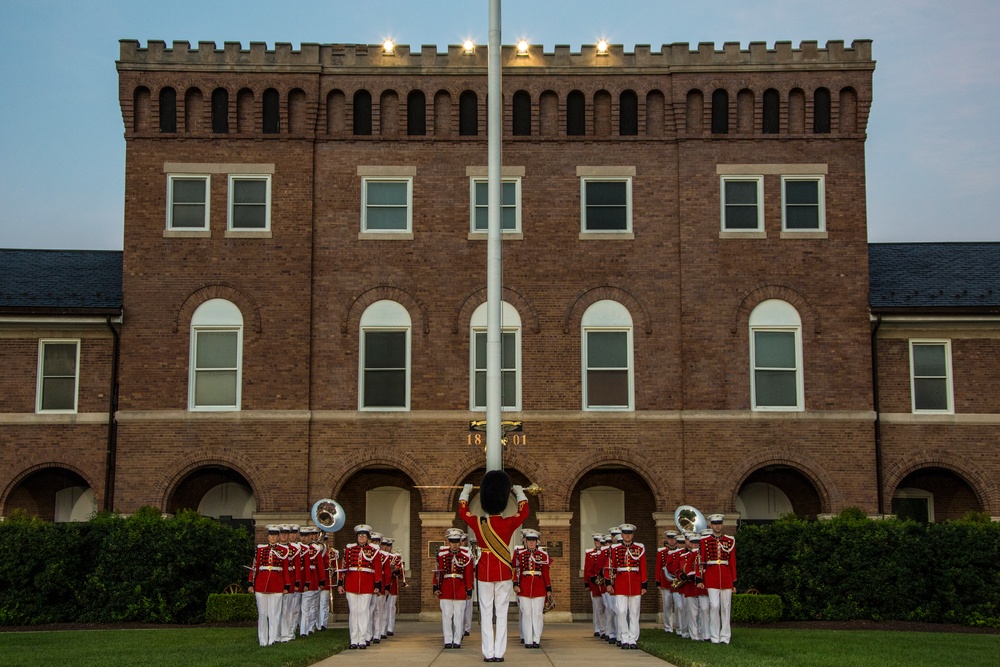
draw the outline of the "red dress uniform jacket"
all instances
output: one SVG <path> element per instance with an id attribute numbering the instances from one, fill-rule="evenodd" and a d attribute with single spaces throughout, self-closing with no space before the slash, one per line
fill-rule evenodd
<path id="1" fill-rule="evenodd" d="M 471 513 L 468 508 L 468 502 L 462 499 L 459 504 L 459 515 L 473 531 L 482 550 L 482 554 L 478 563 L 476 575 L 480 581 L 489 582 L 512 580 L 512 570 L 503 553 L 499 558 L 490 550 L 489 545 L 497 541 L 493 536 L 497 537 L 509 547 L 513 534 L 523 523 L 530 513 L 527 500 L 519 501 L 517 512 L 511 516 L 491 515 L 480 517 Z M 486 533 L 490 533 L 491 541 L 487 541 Z"/>
<path id="2" fill-rule="evenodd" d="M 389 595 L 398 595 L 400 578 L 403 576 L 404 567 L 401 554 L 394 553 L 389 555 Z"/>
<path id="3" fill-rule="evenodd" d="M 634 542 L 627 546 L 623 543 L 612 546 L 608 553 L 609 568 L 614 576 L 613 594 L 618 595 L 630 596 L 641 595 L 647 586 L 647 569 L 644 545 Z"/>
<path id="4" fill-rule="evenodd" d="M 736 568 L 736 561 L 735 538 L 724 534 L 718 538 L 714 536 L 703 537 L 700 542 L 701 561 L 704 568 L 704 581 L 706 588 L 721 589 L 732 589 L 737 577 Z"/>
<path id="5" fill-rule="evenodd" d="M 301 544 L 291 542 L 286 545 L 288 549 L 288 555 L 287 559 L 288 569 L 293 582 L 292 587 L 292 592 L 298 592 L 302 590 L 303 582 L 303 572 L 301 560 Z"/>
<path id="6" fill-rule="evenodd" d="M 682 556 L 688 551 L 683 546 L 668 550 L 666 558 L 666 569 L 673 581 L 668 581 L 668 585 L 672 587 L 674 582 L 682 575 Z"/>
<path id="7" fill-rule="evenodd" d="M 686 597 L 695 597 L 707 595 L 707 589 L 699 588 L 697 584 L 702 582 L 702 576 L 700 564 L 700 555 L 699 551 L 689 551 L 681 556 L 681 571 L 685 574 L 686 581 L 681 587 L 682 594 Z"/>
<path id="8" fill-rule="evenodd" d="M 473 587 L 472 553 L 466 548 L 460 548 L 454 552 L 450 548 L 439 549 L 437 557 L 437 567 L 434 578 L 434 591 L 441 591 L 441 599 L 456 600 L 466 600 Z"/>
<path id="9" fill-rule="evenodd" d="M 588 588 L 593 597 L 599 597 L 605 590 L 605 586 L 594 583 L 593 579 L 599 576 L 603 576 L 600 566 L 601 549 L 595 548 L 586 551 L 584 571 L 585 587 Z"/>
<path id="10" fill-rule="evenodd" d="M 518 596 L 531 598 L 544 597 L 546 593 L 551 592 L 551 585 L 549 567 L 551 560 L 548 554 L 539 549 L 533 550 L 523 549 L 518 551 L 515 557 L 513 572 L 513 584 L 520 587 Z"/>
<path id="11" fill-rule="evenodd" d="M 292 582 L 286 564 L 287 550 L 279 545 L 262 544 L 257 546 L 249 575 L 249 582 L 257 593 L 283 593 L 287 584 L 290 588 Z"/>
<path id="12" fill-rule="evenodd" d="M 346 592 L 358 594 L 371 594 L 375 592 L 376 582 L 381 583 L 381 570 L 378 558 L 379 552 L 372 546 L 367 544 L 363 546 L 356 544 L 350 544 L 345 547 L 343 558 L 343 585 Z"/>
<path id="13" fill-rule="evenodd" d="M 320 576 L 320 562 L 319 553 L 313 544 L 303 544 L 300 557 L 300 561 L 302 570 L 302 590 L 309 591 L 314 591 L 319 590 Z"/>
<path id="14" fill-rule="evenodd" d="M 660 547 L 657 551 L 655 566 L 655 580 L 659 588 L 667 588 L 671 585 L 666 575 L 669 550 L 667 547 Z"/>
<path id="15" fill-rule="evenodd" d="M 379 558 L 381 562 L 381 570 L 382 592 L 384 595 L 388 595 L 392 575 L 391 572 L 391 554 L 380 550 L 379 554 Z"/>

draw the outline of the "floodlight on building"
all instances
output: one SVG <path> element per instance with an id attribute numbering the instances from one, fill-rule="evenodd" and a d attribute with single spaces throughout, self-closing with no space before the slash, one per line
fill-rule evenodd
<path id="1" fill-rule="evenodd" d="M 383 46 L 383 53 L 386 55 L 393 55 L 395 46 L 392 39 L 386 39 L 383 43 L 382 48 Z"/>
<path id="2" fill-rule="evenodd" d="M 597 55 L 608 55 L 609 51 L 609 45 L 606 39 L 602 39 L 597 42 Z"/>
<path id="3" fill-rule="evenodd" d="M 464 54 L 471 55 L 475 54 L 475 44 L 472 39 L 468 39 L 464 41 L 463 46 Z"/>
<path id="4" fill-rule="evenodd" d="M 522 39 L 517 42 L 516 48 L 517 48 L 517 56 L 528 56 L 529 44 L 526 39 Z"/>

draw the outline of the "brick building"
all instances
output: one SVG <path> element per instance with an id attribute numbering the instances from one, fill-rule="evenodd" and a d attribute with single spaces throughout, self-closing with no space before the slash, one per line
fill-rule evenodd
<path id="1" fill-rule="evenodd" d="M 900 510 L 940 521 L 974 509 L 1000 516 L 996 426 L 1000 412 L 996 356 L 1000 290 L 986 273 L 964 274 L 976 307 L 903 299 L 889 271 L 870 273 L 868 265 L 907 269 L 907 247 L 867 244 L 864 146 L 874 64 L 867 40 L 843 42 L 762 45 L 618 47 L 503 49 L 504 415 L 525 425 L 505 446 L 504 464 L 516 481 L 541 485 L 530 518 L 555 558 L 554 585 L 561 613 L 587 614 L 590 605 L 576 579 L 590 533 L 628 519 L 651 548 L 682 503 L 748 520 L 768 520 L 790 511 L 813 519 L 855 505 L 874 515 Z M 38 341 L 53 334 L 2 319 L 1 340 L 18 369 L 0 408 L 6 452 L 0 470 L 0 515 L 21 506 L 48 518 L 53 486 L 89 491 L 94 505 L 128 512 L 150 504 L 170 513 L 186 507 L 237 522 L 304 521 L 314 500 L 332 496 L 346 508 L 349 526 L 362 520 L 395 537 L 417 584 L 401 597 L 402 612 L 431 612 L 429 553 L 456 521 L 457 489 L 431 488 L 479 481 L 486 460 L 468 421 L 484 418 L 486 49 L 328 45 L 200 44 L 122 41 L 118 66 L 126 145 L 125 228 L 117 309 L 78 348 L 79 408 L 58 415 L 32 405 L 32 388 L 44 381 Z M 997 246 L 980 244 L 950 251 L 995 266 Z M 116 412 L 102 391 L 114 376 L 121 391 Z M 120 366 L 113 369 L 113 343 L 120 336 Z M 916 287 L 929 293 L 936 272 Z"/>

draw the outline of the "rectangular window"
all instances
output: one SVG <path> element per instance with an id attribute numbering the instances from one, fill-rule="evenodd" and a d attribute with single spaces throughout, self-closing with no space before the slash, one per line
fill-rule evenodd
<path id="1" fill-rule="evenodd" d="M 36 412 L 45 412 L 75 413 L 77 409 L 79 380 L 78 365 L 80 344 L 80 340 L 41 340 L 39 350 L 38 387 L 36 403 Z"/>
<path id="2" fill-rule="evenodd" d="M 952 413 L 953 409 L 950 346 L 950 341 L 916 341 L 910 340 L 912 412 Z"/>
<path id="3" fill-rule="evenodd" d="M 763 177 L 723 177 L 721 181 L 722 187 L 722 231 L 763 231 L 763 210 L 761 203 L 763 196 Z"/>
<path id="4" fill-rule="evenodd" d="M 631 178 L 608 179 L 581 178 L 582 215 L 582 232 L 631 232 Z"/>
<path id="5" fill-rule="evenodd" d="M 240 392 L 239 383 L 239 354 L 240 343 L 238 330 L 195 329 L 193 333 L 195 346 L 194 361 L 192 404 L 192 409 L 238 409 Z"/>
<path id="6" fill-rule="evenodd" d="M 520 232 L 520 179 L 503 179 L 501 186 L 501 231 L 506 232 Z M 472 179 L 472 232 L 488 232 L 488 181 L 484 179 Z"/>
<path id="7" fill-rule="evenodd" d="M 364 331 L 362 408 L 389 408 L 404 409 L 408 408 L 407 376 L 407 331 Z"/>
<path id="8" fill-rule="evenodd" d="M 782 185 L 783 207 L 782 212 L 783 230 L 790 231 L 825 231 L 825 223 L 824 180 L 822 176 L 799 177 L 782 176 Z"/>
<path id="9" fill-rule="evenodd" d="M 503 331 L 501 335 L 501 402 L 503 409 L 518 410 L 517 373 L 517 333 L 512 331 Z M 474 410 L 486 410 L 487 335 L 486 331 L 474 331 Z"/>
<path id="10" fill-rule="evenodd" d="M 631 407 L 628 331 L 585 331 L 586 350 L 585 354 L 586 362 L 586 409 L 627 409 Z"/>
<path id="11" fill-rule="evenodd" d="M 265 231 L 270 229 L 270 208 L 271 200 L 270 175 L 252 176 L 241 176 L 230 175 L 229 180 L 229 230 L 242 230 Z"/>
<path id="12" fill-rule="evenodd" d="M 799 407 L 799 381 L 796 336 L 795 331 L 752 330 L 753 344 L 752 348 L 753 360 L 753 400 L 755 409 L 777 408 L 782 409 Z"/>
<path id="13" fill-rule="evenodd" d="M 363 182 L 362 211 L 362 232 L 411 232 L 411 223 L 412 179 L 384 179 L 364 178 Z"/>
<path id="14" fill-rule="evenodd" d="M 187 230 L 207 230 L 209 226 L 209 205 L 210 175 L 168 175 L 168 206 L 167 225 L 168 229 Z"/>

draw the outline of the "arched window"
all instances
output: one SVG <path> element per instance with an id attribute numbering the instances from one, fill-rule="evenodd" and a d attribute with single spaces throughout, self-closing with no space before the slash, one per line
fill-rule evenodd
<path id="1" fill-rule="evenodd" d="M 597 533 L 604 534 L 608 526 L 614 526 L 619 525 L 625 521 L 625 495 L 624 490 L 608 486 L 596 486 L 583 489 L 580 493 L 580 562 L 584 563 L 585 553 L 593 542 L 591 535 Z"/>
<path id="2" fill-rule="evenodd" d="M 569 93 L 567 97 L 566 118 L 566 131 L 568 136 L 581 136 L 585 135 L 586 127 L 586 118 L 585 99 L 584 95 L 581 91 L 575 90 Z"/>
<path id="3" fill-rule="evenodd" d="M 804 409 L 803 370 L 801 331 L 801 317 L 791 304 L 779 299 L 769 299 L 758 304 L 750 314 L 751 403 L 753 410 L 800 411 Z"/>
<path id="4" fill-rule="evenodd" d="M 502 302 L 501 307 L 501 404 L 503 409 L 517 411 L 521 410 L 521 374 L 520 370 L 521 360 L 520 348 L 521 332 L 521 321 L 517 310 L 507 302 Z M 483 303 L 474 312 L 471 319 L 471 337 L 470 410 L 486 410 L 487 384 L 486 380 L 487 362 L 487 304 Z"/>
<path id="5" fill-rule="evenodd" d="M 383 486 L 366 491 L 365 524 L 378 527 L 380 532 L 393 538 L 393 552 L 401 555 L 403 562 L 409 569 L 411 561 L 410 557 L 411 495 L 409 491 L 403 488 L 392 486 Z"/>
<path id="6" fill-rule="evenodd" d="M 199 514 L 217 519 L 222 516 L 228 516 L 234 519 L 252 519 L 257 506 L 256 500 L 249 486 L 238 482 L 224 482 L 209 489 L 202 498 L 197 508 Z"/>
<path id="7" fill-rule="evenodd" d="M 176 105 L 176 91 L 170 87 L 161 89 L 159 97 L 159 125 L 161 133 L 175 133 L 177 130 Z"/>
<path id="8" fill-rule="evenodd" d="M 780 130 L 780 96 L 776 89 L 766 89 L 763 95 L 763 123 L 762 132 L 765 134 L 778 134 Z"/>
<path id="9" fill-rule="evenodd" d="M 512 131 L 514 136 L 531 136 L 531 98 L 528 92 L 522 90 L 514 93 L 513 100 Z"/>
<path id="10" fill-rule="evenodd" d="M 459 105 L 459 134 L 462 136 L 474 136 L 478 135 L 478 95 L 473 91 L 467 90 L 460 94 Z"/>
<path id="11" fill-rule="evenodd" d="M 620 303 L 610 300 L 602 300 L 591 305 L 584 314 L 582 320 L 582 345 L 584 410 L 633 410 L 632 318 L 628 310 Z"/>
<path id="12" fill-rule="evenodd" d="M 263 128 L 263 133 L 268 134 L 275 134 L 279 133 L 280 112 L 279 107 L 280 100 L 278 91 L 273 88 L 269 88 L 264 91 L 262 101 L 263 106 L 262 110 Z"/>
<path id="13" fill-rule="evenodd" d="M 57 523 L 66 522 L 85 522 L 90 520 L 97 511 L 96 497 L 93 489 L 83 486 L 69 486 L 55 492 L 55 509 L 53 522 Z"/>
<path id="14" fill-rule="evenodd" d="M 426 98 L 424 93 L 418 89 L 410 92 L 407 98 L 407 134 L 411 136 L 422 136 L 426 135 Z"/>
<path id="15" fill-rule="evenodd" d="M 242 344 L 243 318 L 239 309 L 235 304 L 223 299 L 210 299 L 196 308 L 191 321 L 189 392 L 189 410 L 205 411 L 240 410 L 241 401 Z"/>
<path id="16" fill-rule="evenodd" d="M 229 123 L 228 110 L 229 102 L 228 91 L 223 88 L 218 88 L 213 91 L 211 100 L 212 110 L 212 133 L 228 133 L 229 129 Z"/>
<path id="17" fill-rule="evenodd" d="M 372 95 L 366 90 L 359 90 L 354 94 L 353 101 L 353 134 L 359 136 L 370 136 L 372 133 Z"/>
<path id="18" fill-rule="evenodd" d="M 729 130 L 729 101 L 728 92 L 723 89 L 718 89 L 713 92 L 712 99 L 712 103 L 711 134 L 727 134 Z"/>
<path id="19" fill-rule="evenodd" d="M 830 91 L 826 88 L 818 88 L 814 94 L 814 115 L 813 132 L 817 134 L 825 134 L 831 132 L 831 100 Z"/>
<path id="20" fill-rule="evenodd" d="M 638 96 L 633 90 L 625 90 L 620 95 L 619 111 L 620 115 L 619 122 L 619 132 L 621 136 L 637 136 L 639 123 L 638 116 Z"/>
<path id="21" fill-rule="evenodd" d="M 389 300 L 380 300 L 368 306 L 362 315 L 360 325 L 360 374 L 359 407 L 363 410 L 408 410 L 410 405 L 410 342 L 411 320 L 407 309 L 397 302 Z"/>

